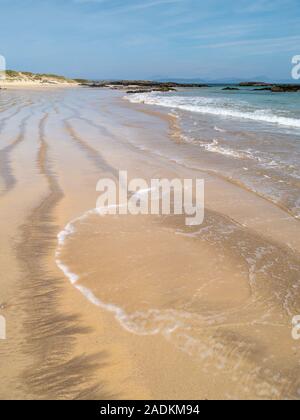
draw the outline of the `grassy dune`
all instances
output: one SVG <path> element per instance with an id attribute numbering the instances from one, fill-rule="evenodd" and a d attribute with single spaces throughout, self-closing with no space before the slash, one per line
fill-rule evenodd
<path id="1" fill-rule="evenodd" d="M 28 84 L 39 84 L 37 85 L 44 84 L 48 85 L 63 84 L 78 84 L 78 81 L 64 77 L 64 76 L 52 74 L 41 74 L 37 73 L 37 74 L 27 71 L 23 71 L 7 70 L 6 73 L 6 79 L 1 82 L 4 84 L 23 84 L 21 83 Z"/>

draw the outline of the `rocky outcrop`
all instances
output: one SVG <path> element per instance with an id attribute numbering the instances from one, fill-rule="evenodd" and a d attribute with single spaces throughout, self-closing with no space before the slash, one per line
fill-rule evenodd
<path id="1" fill-rule="evenodd" d="M 176 89 L 175 88 L 167 87 L 163 87 L 159 88 L 155 88 L 143 89 L 138 89 L 130 90 L 125 93 L 129 94 L 143 93 L 156 92 L 165 92 L 176 91 Z"/>
<path id="2" fill-rule="evenodd" d="M 122 90 L 126 90 L 128 94 L 137 93 L 144 93 L 156 91 L 160 92 L 164 92 L 175 91 L 180 88 L 199 88 L 208 87 L 208 85 L 191 83 L 193 84 L 182 83 L 168 82 L 162 82 L 144 81 L 142 80 L 138 81 L 134 80 L 134 81 L 121 80 L 119 81 L 106 81 L 89 83 L 84 85 L 88 87 L 97 88 L 108 88 Z"/>
<path id="3" fill-rule="evenodd" d="M 296 92 L 300 91 L 300 85 L 276 85 L 271 88 L 271 91 L 277 93 L 292 92 Z"/>
<path id="4" fill-rule="evenodd" d="M 239 91 L 240 89 L 236 87 L 227 87 L 222 89 L 224 91 Z"/>
<path id="5" fill-rule="evenodd" d="M 241 87 L 271 87 L 275 84 L 272 84 L 264 82 L 242 82 L 238 85 Z"/>
<path id="6" fill-rule="evenodd" d="M 300 90 L 300 85 L 290 85 L 286 84 L 284 85 L 273 85 L 269 87 L 268 87 L 253 89 L 255 91 L 269 91 L 275 93 L 292 93 L 299 92 Z"/>
<path id="7" fill-rule="evenodd" d="M 272 91 L 272 87 L 266 87 L 262 88 L 256 88 L 252 90 L 254 91 Z"/>

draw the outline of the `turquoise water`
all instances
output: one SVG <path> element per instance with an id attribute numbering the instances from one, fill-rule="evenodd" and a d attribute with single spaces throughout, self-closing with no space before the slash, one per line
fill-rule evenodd
<path id="1" fill-rule="evenodd" d="M 229 119 L 254 121 L 269 124 L 273 124 L 280 127 L 300 129 L 300 93 L 274 93 L 267 91 L 255 91 L 254 88 L 241 88 L 237 91 L 224 91 L 225 86 L 196 89 L 185 89 L 177 92 L 163 93 L 138 94 L 134 96 L 133 100 L 139 101 L 191 112 L 218 116 Z"/>
<path id="2" fill-rule="evenodd" d="M 237 91 L 223 91 L 224 86 L 195 89 L 183 89 L 177 92 L 162 93 L 158 92 L 132 95 L 127 97 L 131 102 L 148 104 L 166 110 L 172 115 L 177 118 L 181 129 L 181 141 L 192 146 L 191 153 L 198 168 L 208 170 L 239 184 L 268 199 L 285 209 L 296 217 L 300 219 L 300 93 L 273 93 L 269 91 L 255 91 L 253 87 L 241 88 Z"/>

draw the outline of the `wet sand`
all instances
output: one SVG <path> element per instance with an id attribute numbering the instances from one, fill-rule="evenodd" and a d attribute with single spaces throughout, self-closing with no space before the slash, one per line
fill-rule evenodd
<path id="1" fill-rule="evenodd" d="M 123 100 L 119 92 L 71 88 L 55 90 L 8 90 L 0 93 L 0 175 L 1 253 L 0 312 L 7 319 L 7 340 L 0 343 L 0 364 L 1 368 L 0 395 L 1 399 L 64 399 L 116 399 L 215 399 L 299 399 L 299 342 L 292 340 L 292 317 L 299 314 L 300 237 L 299 221 L 282 208 L 232 182 L 202 169 L 188 145 L 179 142 L 178 127 L 174 118 L 145 106 L 131 104 Z M 206 208 L 204 225 L 186 228 L 182 217 L 124 216 L 100 217 L 89 211 L 95 208 L 97 199 L 96 184 L 101 177 L 117 178 L 118 170 L 128 170 L 129 177 L 156 178 L 203 178 L 206 183 Z"/>

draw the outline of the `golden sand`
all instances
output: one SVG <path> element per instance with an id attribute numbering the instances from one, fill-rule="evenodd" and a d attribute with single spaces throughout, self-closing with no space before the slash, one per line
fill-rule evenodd
<path id="1" fill-rule="evenodd" d="M 217 399 L 278 399 L 299 397 L 299 343 L 291 338 L 291 320 L 300 310 L 297 290 L 300 270 L 300 245 L 299 222 L 279 207 L 235 184 L 196 168 L 193 158 L 178 140 L 176 122 L 173 118 L 141 106 L 130 105 L 120 99 L 119 92 L 79 89 L 63 90 L 16 90 L 2 92 L 0 115 L 1 146 L 0 151 L 1 251 L 0 312 L 7 320 L 7 340 L 0 343 L 0 364 L 1 368 L 0 395 L 1 399 L 88 399 Z M 60 261 L 79 276 L 78 285 L 89 289 L 101 304 L 95 305 L 69 281 L 57 265 L 58 235 L 66 225 L 95 207 L 97 198 L 96 185 L 100 177 L 109 176 L 116 178 L 118 171 L 127 169 L 130 177 L 155 178 L 203 178 L 206 182 L 206 217 L 202 227 L 186 227 L 181 217 L 123 216 L 100 217 L 93 214 L 85 219 L 74 223 L 75 233 L 66 240 L 59 253 Z"/>

